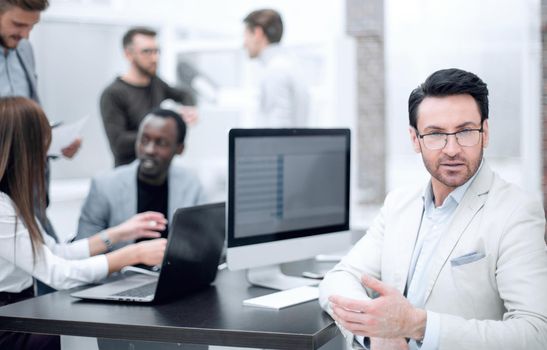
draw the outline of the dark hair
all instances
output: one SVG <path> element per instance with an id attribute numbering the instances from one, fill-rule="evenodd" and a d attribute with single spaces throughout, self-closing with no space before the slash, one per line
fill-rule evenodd
<path id="1" fill-rule="evenodd" d="M 124 49 L 131 45 L 133 42 L 133 38 L 137 35 L 142 35 L 155 37 L 157 34 L 157 32 L 150 28 L 144 27 L 134 27 L 127 31 L 124 35 L 122 41 L 123 47 Z"/>
<path id="2" fill-rule="evenodd" d="M 51 141 L 51 130 L 48 120 L 40 106 L 32 100 L 22 97 L 6 97 L 0 99 L 0 190 L 8 195 L 14 204 L 17 217 L 21 217 L 29 233 L 33 254 L 36 254 L 38 243 L 43 243 L 43 238 L 35 218 L 34 195 L 38 196 L 40 205 L 38 209 L 43 213 L 45 209 L 45 166 L 47 150 Z"/>
<path id="3" fill-rule="evenodd" d="M 177 126 L 177 144 L 183 144 L 185 139 L 186 133 L 186 124 L 183 120 L 181 115 L 174 111 L 169 109 L 157 108 L 149 112 L 147 116 L 152 115 L 157 117 L 166 118 L 173 118 Z"/>
<path id="4" fill-rule="evenodd" d="M 472 96 L 476 102 L 481 115 L 481 123 L 488 118 L 489 109 L 487 84 L 482 81 L 478 76 L 470 72 L 454 68 L 437 71 L 430 75 L 425 82 L 412 91 L 408 99 L 409 122 L 411 126 L 417 129 L 417 117 L 418 108 L 425 97 L 441 97 L 462 94 L 468 94 Z"/>
<path id="5" fill-rule="evenodd" d="M 244 18 L 243 22 L 246 24 L 249 29 L 253 31 L 257 27 L 261 27 L 269 42 L 272 43 L 277 43 L 281 40 L 283 33 L 283 23 L 280 14 L 276 11 L 272 9 L 260 9 L 252 12 Z"/>
<path id="6" fill-rule="evenodd" d="M 49 0 L 0 0 L 0 12 L 4 12 L 12 7 L 17 7 L 23 10 L 28 11 L 44 11 L 49 5 Z"/>

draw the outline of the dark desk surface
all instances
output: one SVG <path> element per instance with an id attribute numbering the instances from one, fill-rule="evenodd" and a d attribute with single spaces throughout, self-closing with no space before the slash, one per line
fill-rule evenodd
<path id="1" fill-rule="evenodd" d="M 330 317 L 320 309 L 317 300 L 279 310 L 262 309 L 242 305 L 242 300 L 271 293 L 273 290 L 249 286 L 243 272 L 220 271 L 214 284 L 205 290 L 170 303 L 159 305 L 142 305 L 83 301 L 70 297 L 67 291 L 53 293 L 0 308 L 0 329 L 5 330 L 93 337 L 231 346 L 246 347 L 257 347 L 273 349 L 317 349 L 340 333 Z M 295 266 L 283 269 L 289 271 Z"/>

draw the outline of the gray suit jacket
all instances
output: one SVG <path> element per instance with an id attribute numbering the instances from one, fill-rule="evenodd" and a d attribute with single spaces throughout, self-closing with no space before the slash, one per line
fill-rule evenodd
<path id="1" fill-rule="evenodd" d="M 536 350 L 547 349 L 547 250 L 544 239 L 545 217 L 541 202 L 498 177 L 485 163 L 465 194 L 454 214 L 454 218 L 441 239 L 433 260 L 426 293 L 425 308 L 428 312 L 436 313 L 440 318 L 439 349 L 532 349 Z M 393 286 L 403 293 L 406 283 L 423 210 L 422 189 L 396 191 L 389 194 L 380 213 L 366 234 L 333 270 L 327 274 L 320 287 L 320 300 L 323 307 L 330 312 L 328 297 L 334 293 L 358 299 L 369 299 L 370 292 L 363 288 L 359 279 L 364 272 Z"/>
<path id="2" fill-rule="evenodd" d="M 115 226 L 127 220 L 137 213 L 137 173 L 139 161 L 137 160 L 130 164 L 116 168 L 103 175 L 95 177 L 92 181 L 89 193 L 82 208 L 76 239 L 86 238 L 107 228 Z M 205 203 L 205 196 L 201 184 L 195 175 L 186 169 L 172 164 L 169 170 L 168 181 L 168 220 L 172 220 L 174 212 L 179 208 Z M 114 245 L 113 249 L 117 249 L 132 242 L 122 242 Z"/>
<path id="3" fill-rule="evenodd" d="M 31 95 L 29 97 L 38 103 L 41 103 L 38 96 L 37 83 L 37 76 L 36 72 L 35 65 L 34 55 L 32 47 L 30 43 L 27 39 L 22 39 L 19 43 L 16 49 L 16 53 L 21 61 L 24 69 L 26 73 L 30 87 L 30 91 Z"/>

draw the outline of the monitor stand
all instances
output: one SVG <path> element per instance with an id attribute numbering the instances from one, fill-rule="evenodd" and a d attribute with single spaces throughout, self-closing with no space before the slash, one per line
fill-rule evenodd
<path id="1" fill-rule="evenodd" d="M 316 285 L 320 282 L 306 278 L 285 275 L 281 270 L 280 265 L 270 265 L 270 266 L 251 268 L 247 270 L 247 280 L 253 285 L 272 289 L 283 290 L 304 286 Z"/>

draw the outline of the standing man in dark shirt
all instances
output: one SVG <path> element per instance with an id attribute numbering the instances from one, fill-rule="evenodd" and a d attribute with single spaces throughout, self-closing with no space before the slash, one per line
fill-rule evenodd
<path id="1" fill-rule="evenodd" d="M 115 159 L 115 166 L 128 164 L 135 160 L 135 144 L 138 128 L 144 117 L 154 108 L 158 108 L 163 100 L 171 99 L 186 106 L 179 110 L 186 123 L 190 125 L 197 119 L 197 113 L 194 99 L 189 93 L 170 86 L 156 75 L 159 55 L 159 49 L 156 39 L 156 32 L 147 28 L 137 27 L 129 30 L 123 37 L 123 46 L 126 57 L 130 64 L 129 70 L 123 75 L 115 79 L 103 92 L 100 99 L 100 108 L 106 133 Z"/>

